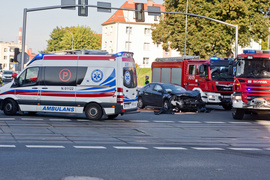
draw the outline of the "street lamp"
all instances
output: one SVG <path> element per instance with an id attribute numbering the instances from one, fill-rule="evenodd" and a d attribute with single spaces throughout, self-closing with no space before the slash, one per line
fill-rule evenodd
<path id="1" fill-rule="evenodd" d="M 186 18 L 185 31 L 185 38 L 184 51 L 184 56 L 186 56 L 186 44 L 187 30 L 187 16 L 186 14 Z M 187 0 L 186 7 L 186 13 L 188 13 L 188 0 Z"/>
<path id="2" fill-rule="evenodd" d="M 72 51 L 73 49 L 73 33 L 67 29 L 64 30 L 67 30 L 72 36 Z"/>

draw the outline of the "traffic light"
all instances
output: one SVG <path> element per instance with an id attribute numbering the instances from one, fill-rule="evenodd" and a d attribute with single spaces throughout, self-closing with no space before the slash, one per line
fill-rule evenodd
<path id="1" fill-rule="evenodd" d="M 144 3 L 135 3 L 135 8 L 136 12 L 135 10 L 135 16 L 136 22 L 144 22 L 145 21 L 144 12 Z"/>
<path id="2" fill-rule="evenodd" d="M 18 61 L 17 57 L 19 53 L 20 53 L 19 48 L 14 48 L 14 57 L 13 62 L 18 62 Z"/>
<path id="3" fill-rule="evenodd" d="M 78 3 L 78 5 L 82 5 L 84 6 L 79 6 L 78 9 L 78 16 L 88 16 L 88 7 L 85 5 L 88 5 L 88 0 L 79 0 Z"/>

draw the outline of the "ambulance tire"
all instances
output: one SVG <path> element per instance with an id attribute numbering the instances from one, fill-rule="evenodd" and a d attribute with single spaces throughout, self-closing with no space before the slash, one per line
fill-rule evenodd
<path id="1" fill-rule="evenodd" d="M 99 120 L 101 119 L 103 114 L 102 109 L 98 104 L 94 103 L 91 103 L 87 105 L 85 109 L 85 114 L 88 119 L 93 120 Z"/>
<path id="2" fill-rule="evenodd" d="M 242 120 L 244 116 L 245 112 L 243 109 L 233 109 L 232 111 L 232 115 L 234 119 L 238 120 Z"/>
<path id="3" fill-rule="evenodd" d="M 113 115 L 108 115 L 108 119 L 112 120 L 116 118 L 118 115 L 119 114 L 115 114 Z"/>
<path id="4" fill-rule="evenodd" d="M 18 106 L 16 102 L 17 101 L 15 101 L 12 99 L 7 99 L 4 103 L 3 110 L 5 115 L 15 115 L 18 110 Z"/>

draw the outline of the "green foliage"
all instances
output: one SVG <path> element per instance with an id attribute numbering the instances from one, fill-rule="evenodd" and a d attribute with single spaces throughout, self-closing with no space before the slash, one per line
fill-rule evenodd
<path id="1" fill-rule="evenodd" d="M 92 31 L 90 27 L 82 26 L 73 26 L 71 27 L 64 27 L 66 28 L 60 27 L 56 27 L 52 32 L 50 35 L 50 39 L 47 41 L 48 43 L 46 52 L 65 50 L 71 50 L 72 48 L 72 35 L 73 37 L 73 49 L 100 49 L 101 47 L 101 37 Z"/>
<path id="2" fill-rule="evenodd" d="M 136 71 L 137 71 L 137 75 L 138 87 L 141 87 L 145 85 L 145 76 L 148 75 L 149 77 L 149 82 L 151 82 L 152 75 L 151 68 L 137 68 Z"/>
<path id="3" fill-rule="evenodd" d="M 188 9 L 188 13 L 196 14 L 208 17 L 239 26 L 239 45 L 243 47 L 249 45 L 252 39 L 258 43 L 260 39 L 264 39 L 269 33 L 268 29 L 269 27 L 269 17 L 266 17 L 264 12 L 267 12 L 269 7 L 269 0 L 194 0 L 189 2 Z M 232 56 L 233 47 L 235 42 L 235 28 L 209 20 L 197 17 L 188 16 L 187 37 L 187 55 L 198 55 L 203 58 L 215 55 L 220 56 Z M 159 24 L 152 25 L 152 36 L 155 43 L 159 44 L 163 43 L 163 49 L 166 50 L 169 48 L 175 49 L 181 52 L 184 52 L 185 30 L 185 15 L 165 14 L 161 19 Z M 165 0 L 166 11 L 175 12 L 186 12 L 186 0 Z"/>

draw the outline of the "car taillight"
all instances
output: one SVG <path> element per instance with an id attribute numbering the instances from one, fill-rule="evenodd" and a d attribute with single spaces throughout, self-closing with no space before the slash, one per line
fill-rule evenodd
<path id="1" fill-rule="evenodd" d="M 123 88 L 117 88 L 117 103 L 123 103 Z"/>

